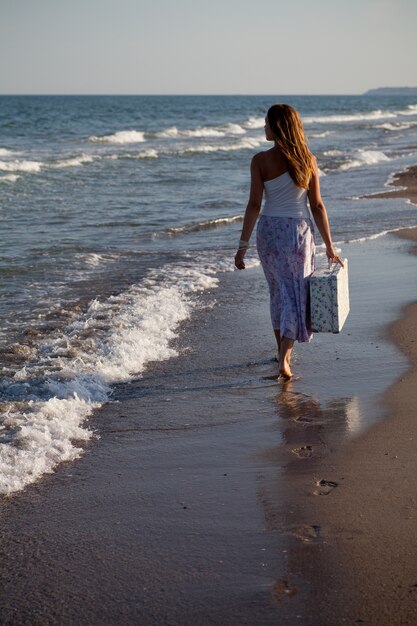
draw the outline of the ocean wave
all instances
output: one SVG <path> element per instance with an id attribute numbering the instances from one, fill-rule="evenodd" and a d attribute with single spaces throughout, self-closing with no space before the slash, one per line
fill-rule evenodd
<path id="1" fill-rule="evenodd" d="M 411 104 L 407 106 L 407 108 L 402 110 L 398 112 L 401 115 L 407 115 L 405 116 L 417 115 L 417 104 Z"/>
<path id="2" fill-rule="evenodd" d="M 133 155 L 128 155 L 131 157 L 129 158 L 142 159 L 151 159 L 158 158 L 159 154 L 157 150 L 153 149 L 148 149 L 139 152 Z"/>
<path id="3" fill-rule="evenodd" d="M 0 161 L 0 170 L 8 172 L 15 172 L 19 171 L 24 172 L 39 172 L 45 164 L 43 162 L 24 160 L 14 160 L 12 161 Z"/>
<path id="4" fill-rule="evenodd" d="M 10 183 L 16 182 L 20 177 L 19 175 L 11 174 L 8 175 L 0 176 L 0 183 L 4 182 L 5 183 L 9 182 Z"/>
<path id="5" fill-rule="evenodd" d="M 323 152 L 323 155 L 326 156 L 333 156 L 331 157 L 338 156 L 343 156 L 343 151 L 335 149 L 333 150 L 328 150 Z"/>
<path id="6" fill-rule="evenodd" d="M 250 116 L 247 121 L 243 123 L 242 127 L 249 129 L 259 129 L 264 127 L 265 123 L 265 117 L 258 117 Z"/>
<path id="7" fill-rule="evenodd" d="M 391 160 L 386 154 L 381 151 L 377 151 L 360 149 L 355 152 L 352 159 L 351 159 L 346 162 L 341 164 L 338 169 L 344 171 L 358 167 L 366 165 L 371 165 L 376 164 L 382 162 L 386 162 Z"/>
<path id="8" fill-rule="evenodd" d="M 226 132 L 214 127 L 198 127 L 195 129 L 191 129 L 179 130 L 175 125 L 162 131 L 155 133 L 154 137 L 161 138 L 200 138 L 211 137 L 215 138 L 220 137 L 225 137 Z"/>
<path id="9" fill-rule="evenodd" d="M 55 168 L 76 167 L 84 164 L 93 162 L 96 159 L 100 157 L 96 156 L 93 156 L 85 154 L 79 155 L 81 156 L 63 159 L 50 164 L 50 168 Z"/>
<path id="10" fill-rule="evenodd" d="M 122 144 L 136 143 L 145 142 L 144 132 L 135 130 L 126 130 L 124 131 L 119 131 L 115 133 L 107 135 L 101 136 L 89 136 L 89 141 L 97 143 Z"/>
<path id="11" fill-rule="evenodd" d="M 0 493 L 7 494 L 18 491 L 37 480 L 42 474 L 53 472 L 58 463 L 80 457 L 84 452 L 78 443 L 88 441 L 95 435 L 86 422 L 90 414 L 110 398 L 112 384 L 140 376 L 149 362 L 165 360 L 178 354 L 172 343 L 179 331 L 179 324 L 191 315 L 198 302 L 192 295 L 218 286 L 217 272 L 233 270 L 231 260 L 215 262 L 202 256 L 195 258 L 190 256 L 189 260 L 150 271 L 142 282 L 117 296 L 113 296 L 102 302 L 93 299 L 84 315 L 74 317 L 66 327 L 47 336 L 32 347 L 23 346 L 22 356 L 29 352 L 28 361 L 11 376 L 4 376 L 0 384 L 3 411 L 0 423 Z"/>
<path id="12" fill-rule="evenodd" d="M 184 225 L 185 226 L 167 228 L 163 230 L 154 232 L 152 237 L 170 236 L 174 236 L 214 229 L 234 223 L 243 221 L 243 214 L 230 217 L 223 217 L 207 220 L 200 222 L 196 222 Z"/>
<path id="13" fill-rule="evenodd" d="M 245 134 L 246 130 L 241 125 L 234 123 L 227 123 L 222 125 L 210 127 L 204 126 L 200 126 L 194 129 L 179 129 L 175 126 L 153 133 L 145 133 L 146 137 L 167 138 L 221 138 L 221 137 Z"/>
<path id="14" fill-rule="evenodd" d="M 372 120 L 393 118 L 398 117 L 396 113 L 390 111 L 374 110 L 374 111 L 340 115 L 340 114 L 317 116 L 307 116 L 302 119 L 303 123 L 309 124 L 326 123 L 340 123 Z"/>
<path id="15" fill-rule="evenodd" d="M 4 156 L 8 156 L 11 155 L 16 154 L 16 152 L 9 149 L 3 148 L 0 147 L 0 157 Z"/>
<path id="16" fill-rule="evenodd" d="M 139 152 L 107 155 L 103 158 L 110 160 L 138 159 L 151 159 L 158 158 L 159 152 L 152 148 L 148 148 L 150 149 L 143 150 Z"/>
<path id="17" fill-rule="evenodd" d="M 368 241 L 377 239 L 384 236 L 403 230 L 415 229 L 417 226 L 417 224 L 412 226 L 402 226 L 397 228 L 386 230 L 381 231 L 370 235 L 353 239 L 348 239 L 336 241 L 334 245 L 340 245 L 354 243 L 364 243 Z"/>
<path id="18" fill-rule="evenodd" d="M 171 138 L 176 137 L 179 135 L 179 131 L 177 127 L 176 126 L 172 126 L 162 131 L 158 131 L 153 133 L 146 133 L 147 136 L 161 138 Z"/>
<path id="19" fill-rule="evenodd" d="M 324 138 L 332 134 L 334 134 L 334 131 L 323 131 L 325 132 L 315 133 L 307 133 L 307 137 L 310 138 Z"/>
<path id="20" fill-rule="evenodd" d="M 115 254 L 100 254 L 91 252 L 86 254 L 84 253 L 77 254 L 76 257 L 81 260 L 89 267 L 101 267 L 105 264 L 108 264 L 109 262 L 113 262 L 119 259 L 119 255 Z"/>
<path id="21" fill-rule="evenodd" d="M 188 146 L 176 151 L 176 154 L 181 155 L 185 155 L 191 153 L 204 153 L 225 152 L 257 148 L 263 144 L 265 140 L 247 137 L 242 139 L 235 143 L 214 145 L 204 144 L 193 146 Z"/>
<path id="22" fill-rule="evenodd" d="M 388 122 L 381 124 L 375 125 L 376 128 L 381 128 L 390 131 L 396 131 L 407 130 L 417 125 L 417 121 L 410 121 L 408 122 Z"/>
<path id="23" fill-rule="evenodd" d="M 238 135 L 245 134 L 246 130 L 240 125 L 236 123 L 228 123 L 221 126 L 218 128 L 223 129 L 224 129 L 225 134 L 228 135 Z"/>

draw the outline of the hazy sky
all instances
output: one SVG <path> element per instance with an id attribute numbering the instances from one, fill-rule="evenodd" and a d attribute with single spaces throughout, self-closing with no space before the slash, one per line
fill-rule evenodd
<path id="1" fill-rule="evenodd" d="M 0 0 L 0 93 L 45 93 L 216 94 L 303 94 L 360 93 L 375 86 L 417 86 L 417 0 L 236 0 L 86 0 Z"/>

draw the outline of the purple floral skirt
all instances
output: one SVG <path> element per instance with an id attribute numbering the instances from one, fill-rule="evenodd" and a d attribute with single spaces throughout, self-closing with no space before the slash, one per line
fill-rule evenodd
<path id="1" fill-rule="evenodd" d="M 280 331 L 281 337 L 285 337 L 303 342 L 309 342 L 312 338 L 309 307 L 309 278 L 314 270 L 315 246 L 312 222 L 308 219 L 261 216 L 257 228 L 257 247 L 259 256 L 270 291 L 270 303 L 271 317 L 273 328 Z"/>

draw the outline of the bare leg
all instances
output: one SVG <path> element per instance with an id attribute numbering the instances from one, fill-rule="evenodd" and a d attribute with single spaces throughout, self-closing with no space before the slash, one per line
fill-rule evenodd
<path id="1" fill-rule="evenodd" d="M 281 348 L 281 341 L 280 330 L 278 329 L 274 329 L 274 332 L 277 344 L 277 348 L 278 348 L 277 352 L 278 358 L 275 360 L 279 361 L 279 357 Z"/>
<path id="2" fill-rule="evenodd" d="M 279 371 L 281 376 L 287 379 L 292 378 L 292 373 L 290 365 L 291 355 L 294 343 L 294 340 L 286 337 L 282 337 L 280 344 L 279 363 Z"/>

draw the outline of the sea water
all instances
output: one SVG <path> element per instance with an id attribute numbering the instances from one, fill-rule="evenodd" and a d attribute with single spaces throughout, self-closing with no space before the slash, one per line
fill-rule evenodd
<path id="1" fill-rule="evenodd" d="M 77 443 L 93 437 L 86 418 L 112 395 L 112 384 L 141 376 L 149 363 L 177 356 L 172 341 L 181 331 L 181 322 L 193 316 L 211 314 L 199 306 L 200 293 L 217 288 L 222 273 L 233 271 L 233 258 L 248 194 L 250 157 L 270 147 L 263 135 L 264 116 L 270 104 L 284 101 L 299 109 L 311 149 L 318 159 L 322 192 L 330 218 L 335 242 L 365 242 L 400 228 L 417 226 L 417 208 L 407 200 L 362 197 L 386 190 L 393 174 L 417 162 L 417 102 L 413 97 L 329 96 L 4 96 L 0 98 L 0 205 L 1 209 L 0 356 L 2 371 L 0 386 L 0 494 L 18 491 L 64 460 L 76 459 L 83 451 Z M 248 265 L 258 263 L 253 252 Z"/>

